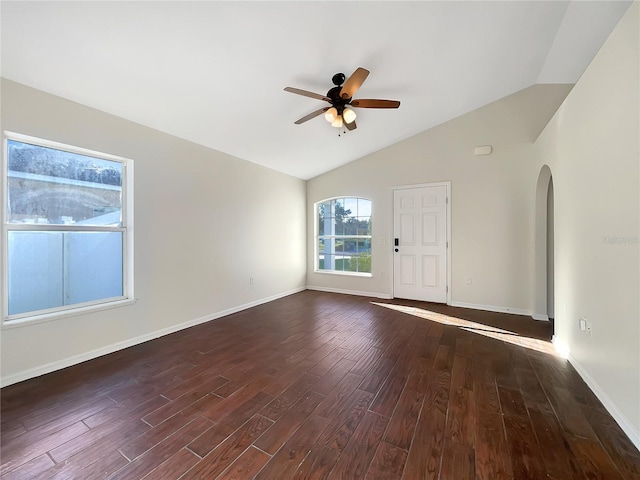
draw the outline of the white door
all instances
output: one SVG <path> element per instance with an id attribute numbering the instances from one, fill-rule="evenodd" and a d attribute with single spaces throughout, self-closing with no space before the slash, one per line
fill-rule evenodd
<path id="1" fill-rule="evenodd" d="M 448 220 L 447 216 L 448 188 L 445 184 L 414 188 L 400 189 L 394 190 L 394 297 L 442 303 L 447 302 L 447 256 L 448 240 L 447 236 Z"/>

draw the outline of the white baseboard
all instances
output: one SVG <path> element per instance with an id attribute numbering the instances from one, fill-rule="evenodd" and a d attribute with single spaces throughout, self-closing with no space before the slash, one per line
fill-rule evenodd
<path id="1" fill-rule="evenodd" d="M 463 302 L 453 301 L 449 303 L 450 306 L 480 310 L 502 313 L 516 314 L 518 315 L 531 316 L 537 320 L 548 320 L 548 316 L 544 315 L 544 318 L 538 314 L 534 315 L 531 310 L 518 309 L 507 307 L 502 307 L 490 305 L 474 304 Z M 394 298 L 393 295 L 386 293 L 381 293 L 358 291 L 347 290 L 328 287 L 320 287 L 307 285 L 308 290 L 324 291 L 324 292 L 345 294 L 378 298 L 385 299 L 390 299 Z"/>
<path id="2" fill-rule="evenodd" d="M 548 315 L 544 314 L 532 313 L 532 315 L 531 315 L 534 320 L 543 321 L 549 321 L 549 319 Z"/>
<path id="3" fill-rule="evenodd" d="M 172 326 L 100 348 L 60 360 L 35 367 L 3 377 L 0 381 L 0 388 L 62 369 L 148 341 L 194 326 L 232 314 L 253 307 L 296 293 L 304 291 L 307 287 L 300 287 L 295 289 L 234 307 Z"/>
<path id="4" fill-rule="evenodd" d="M 519 309 L 507 307 L 502 307 L 498 306 L 477 304 L 468 303 L 464 302 L 453 301 L 448 305 L 458 307 L 480 310 L 502 313 L 515 314 L 519 315 L 532 316 L 532 312 L 529 310 Z"/>
<path id="5" fill-rule="evenodd" d="M 578 373 L 611 415 L 621 428 L 638 450 L 640 450 L 640 432 L 636 430 L 614 403 L 598 384 L 573 356 L 569 352 L 568 359 Z"/>
<path id="6" fill-rule="evenodd" d="M 335 293 L 352 295 L 370 297 L 385 299 L 390 299 L 393 297 L 389 294 L 370 292 L 339 289 L 327 287 L 309 286 L 305 287 L 309 290 L 320 291 L 331 293 Z"/>

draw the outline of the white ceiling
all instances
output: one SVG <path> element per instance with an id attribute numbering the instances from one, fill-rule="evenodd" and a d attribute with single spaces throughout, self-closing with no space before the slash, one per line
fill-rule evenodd
<path id="1" fill-rule="evenodd" d="M 1 76 L 306 180 L 536 83 L 575 83 L 631 2 L 603 1 L 333 2 L 188 2 L 184 1 L 140 2 L 55 2 L 1 1 Z M 293 121 L 323 106 L 324 102 L 283 92 L 285 85 L 325 94 L 330 87 L 333 74 L 343 72 L 348 76 L 359 65 L 372 71 L 356 97 L 402 100 L 399 110 L 358 109 L 358 129 L 341 137 L 321 116 L 300 126 Z"/>

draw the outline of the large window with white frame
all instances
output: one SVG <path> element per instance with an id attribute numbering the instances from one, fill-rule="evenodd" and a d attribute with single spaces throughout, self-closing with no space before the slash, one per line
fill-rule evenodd
<path id="1" fill-rule="evenodd" d="M 133 299 L 132 239 L 132 160 L 27 136 L 5 132 L 2 168 L 3 180 L 2 251 L 3 325 L 45 318 L 53 318 L 70 312 L 112 306 Z"/>
<path id="2" fill-rule="evenodd" d="M 319 272 L 327 272 L 371 276 L 371 215 L 372 203 L 370 199 L 351 197 L 341 197 L 321 201 L 315 204 L 316 228 L 316 245 L 315 270 Z"/>

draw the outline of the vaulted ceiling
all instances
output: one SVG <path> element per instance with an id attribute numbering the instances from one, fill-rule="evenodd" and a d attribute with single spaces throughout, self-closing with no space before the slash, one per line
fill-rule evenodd
<path id="1" fill-rule="evenodd" d="M 57 2 L 1 1 L 1 76 L 215 149 L 305 179 L 313 177 L 536 83 L 575 83 L 631 3 L 627 1 L 574 1 L 310 2 L 197 2 L 179 1 L 137 2 Z M 335 72 L 350 74 L 360 65 L 372 72 L 355 97 L 401 100 L 399 110 L 358 109 L 357 130 L 341 136 L 321 116 L 299 126 L 292 122 L 324 105 L 322 101 L 283 92 L 285 85 L 326 94 Z"/>

